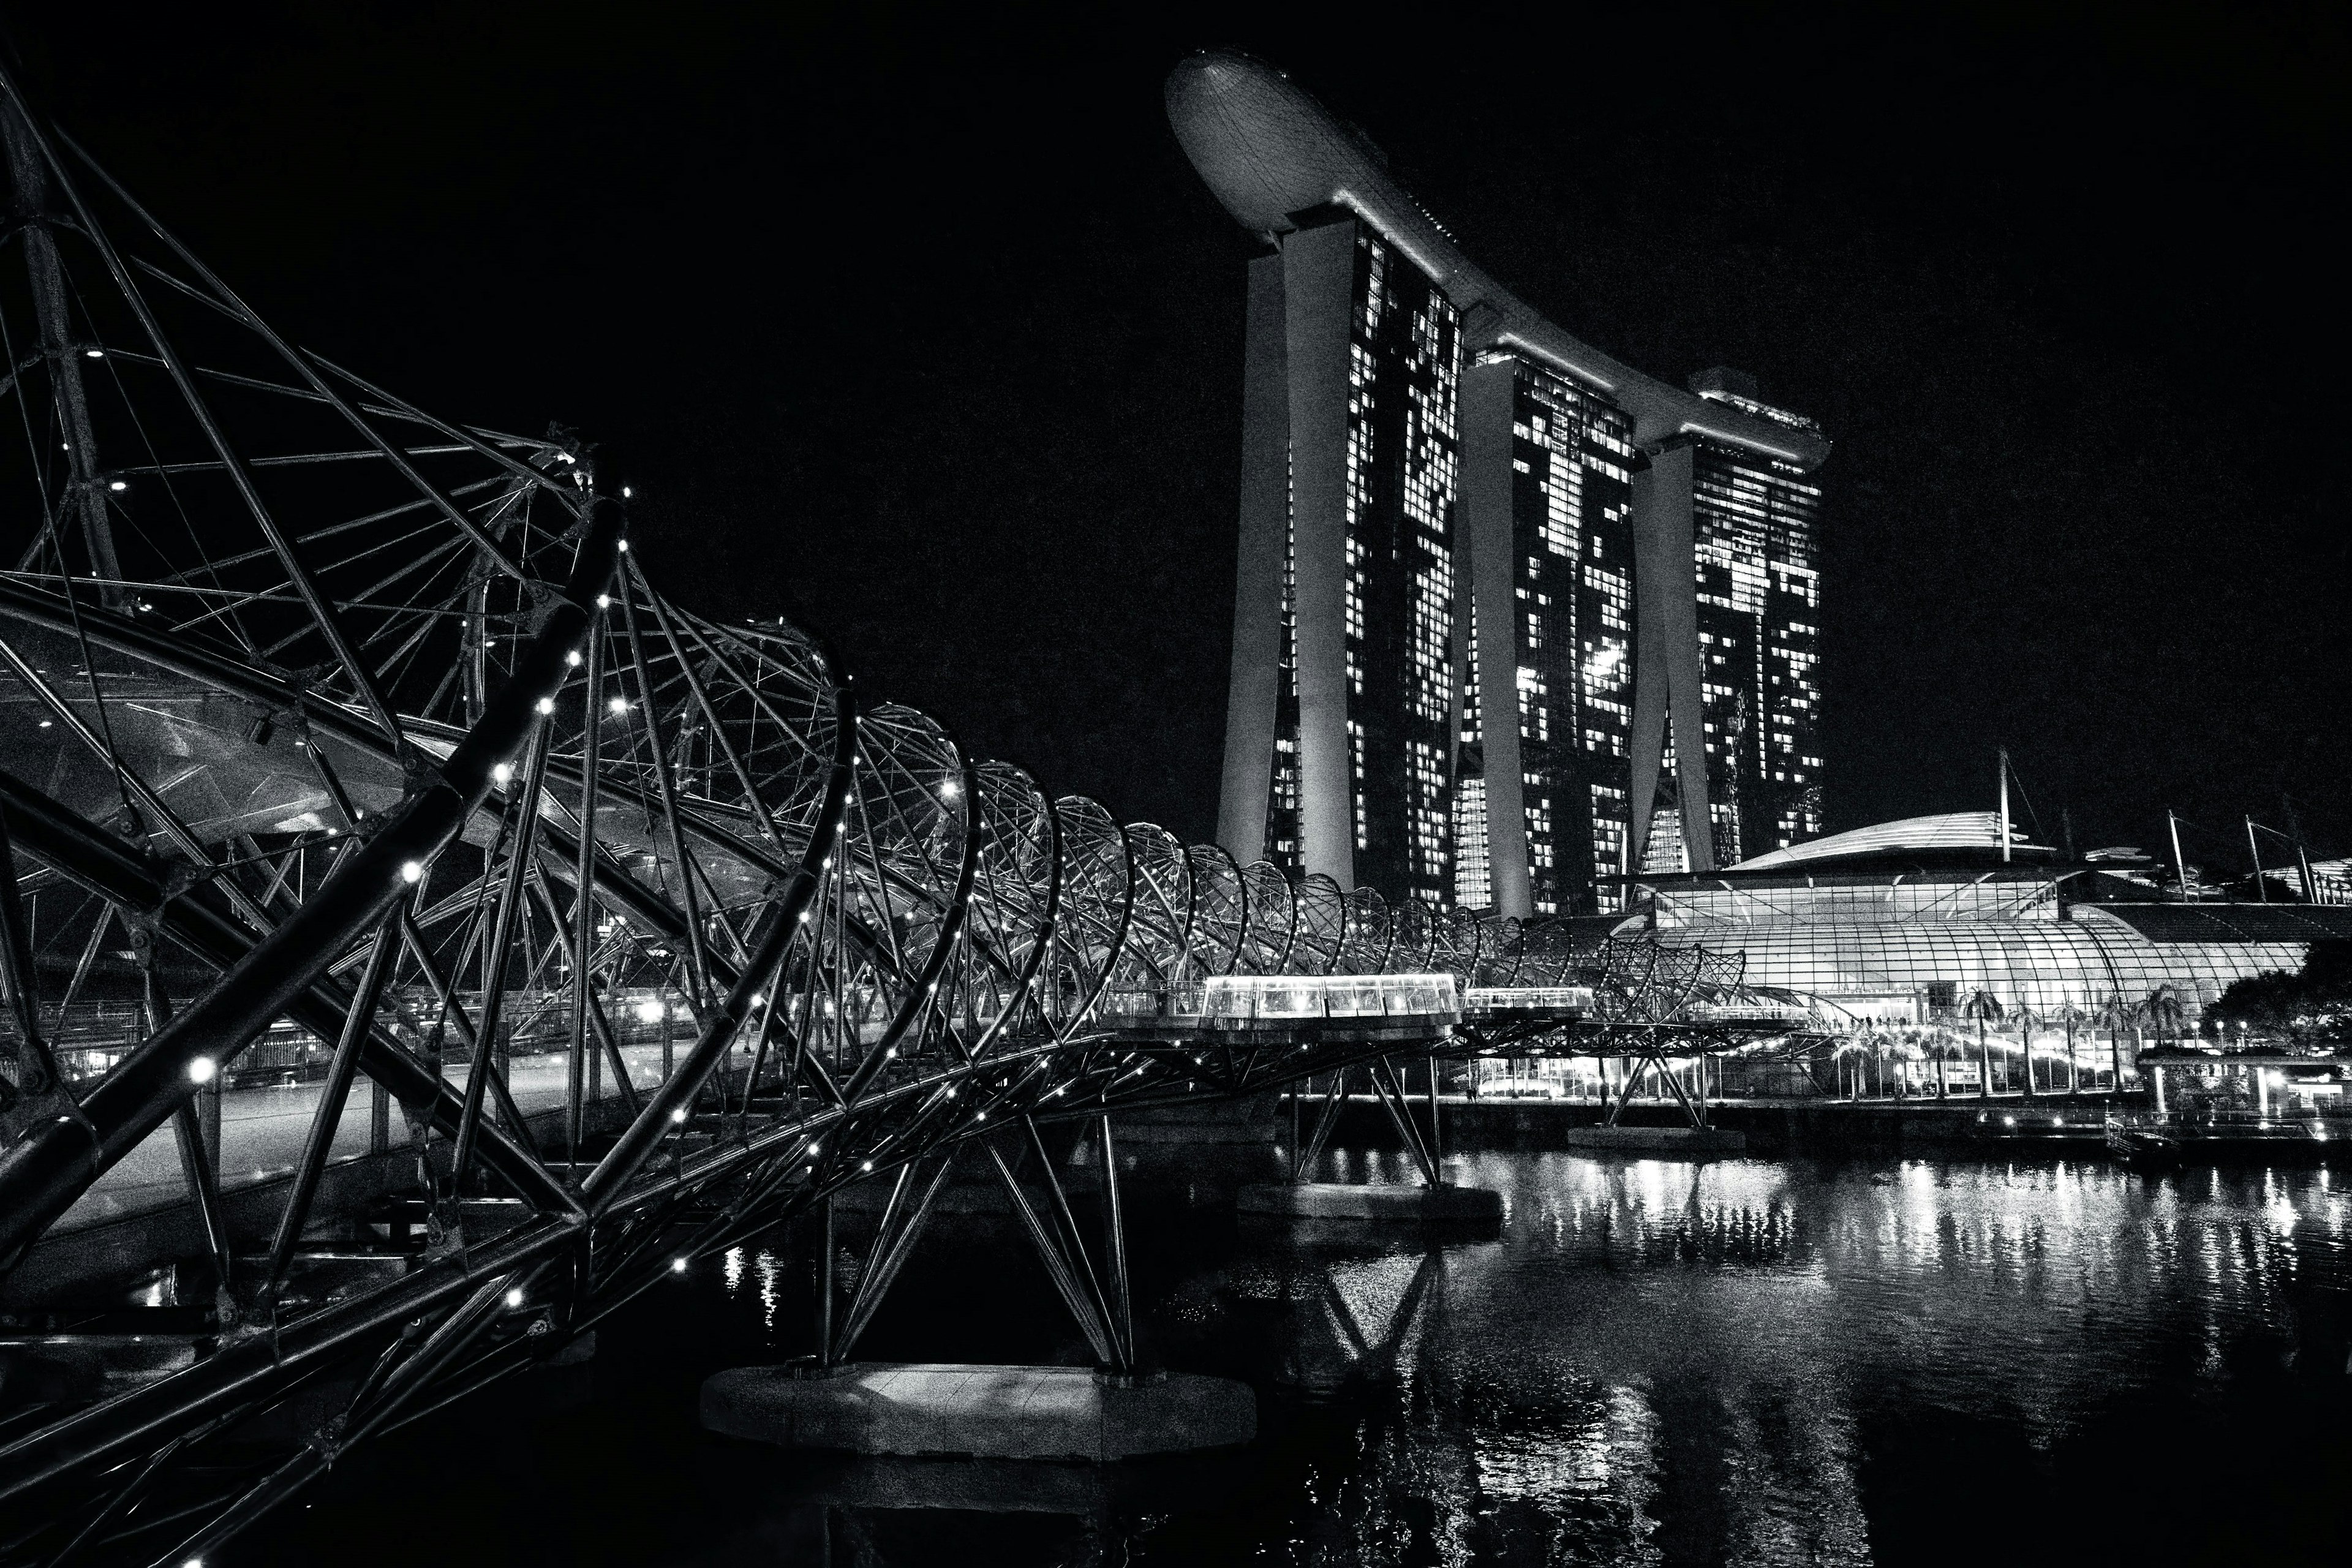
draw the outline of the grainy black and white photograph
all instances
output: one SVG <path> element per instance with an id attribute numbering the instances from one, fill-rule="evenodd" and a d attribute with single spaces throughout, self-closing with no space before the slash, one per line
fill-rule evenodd
<path id="1" fill-rule="evenodd" d="M 2352 346 L 2341 210 L 2352 171 L 2352 11 L 2313 4 L 1103 6 L 3 2 L 0 58 L 0 1568 L 1381 1568 L 2320 1565 L 2352 1562 Z"/>

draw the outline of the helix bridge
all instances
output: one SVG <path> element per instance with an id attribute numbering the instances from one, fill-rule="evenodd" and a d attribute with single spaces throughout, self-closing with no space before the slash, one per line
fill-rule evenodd
<path id="1" fill-rule="evenodd" d="M 0 271 L 0 489 L 15 531 L 0 589 L 0 1281 L 23 1285 L 161 1179 L 203 1260 L 197 1319 L 171 1332 L 126 1328 L 121 1279 L 101 1310 L 0 1330 L 0 1563 L 199 1560 L 363 1442 L 553 1355 L 666 1278 L 877 1174 L 894 1184 L 871 1263 L 838 1324 L 828 1288 L 821 1356 L 846 1355 L 961 1152 L 1000 1171 L 1102 1364 L 1133 1370 L 1121 1241 L 1089 1255 L 1055 1178 L 1041 1127 L 1110 1141 L 1112 1114 L 1374 1069 L 1396 1053 L 1599 1047 L 1573 1032 L 1759 1034 L 1757 1020 L 1696 1018 L 1739 999 L 1737 973 L 1642 942 L 1594 954 L 1521 928 L 1234 860 L 969 752 L 935 719 L 864 693 L 821 638 L 789 624 L 719 625 L 666 597 L 630 549 L 627 506 L 575 434 L 509 435 L 445 419 L 281 335 L 4 79 L 0 88 L 13 201 Z M 355 1154 L 401 1178 L 377 1199 L 392 1267 L 366 1268 L 316 1239 Z M 226 1088 L 299 1085 L 280 1141 L 220 1115 Z M 258 1442 L 268 1415 L 299 1409 L 289 1436 Z"/>

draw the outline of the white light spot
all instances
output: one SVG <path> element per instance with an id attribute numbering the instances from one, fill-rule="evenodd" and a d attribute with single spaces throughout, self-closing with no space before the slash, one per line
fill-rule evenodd
<path id="1" fill-rule="evenodd" d="M 633 492 L 631 487 L 625 485 L 621 490 L 625 500 L 631 499 Z"/>
<path id="2" fill-rule="evenodd" d="M 510 1308 L 520 1308 L 524 1304 L 525 1293 L 520 1287 L 510 1288 L 506 1294 L 506 1303 Z"/>
<path id="3" fill-rule="evenodd" d="M 612 601 L 609 595 L 600 594 L 595 600 L 597 607 L 601 609 L 609 608 Z"/>
<path id="4" fill-rule="evenodd" d="M 503 762 L 494 764 L 490 774 L 495 784 L 503 786 L 511 780 L 513 770 L 509 763 Z"/>
<path id="5" fill-rule="evenodd" d="M 101 349 L 91 348 L 85 351 L 86 357 L 93 359 L 100 359 L 104 357 L 104 353 Z"/>
<path id="6" fill-rule="evenodd" d="M 538 701 L 537 710 L 541 715 L 548 715 L 552 713 L 554 710 L 554 704 L 551 697 L 543 697 Z"/>
<path id="7" fill-rule="evenodd" d="M 870 1173 L 874 1168 L 872 1160 L 868 1160 L 861 1163 L 861 1169 L 862 1171 Z"/>
<path id="8" fill-rule="evenodd" d="M 673 1273 L 684 1274 L 688 1269 L 688 1264 L 687 1258 L 683 1257 L 673 1258 L 672 1267 Z"/>
<path id="9" fill-rule="evenodd" d="M 683 1106 L 673 1110 L 671 1119 L 674 1123 L 682 1124 L 688 1121 L 688 1111 Z"/>
<path id="10" fill-rule="evenodd" d="M 630 546 L 628 542 L 625 539 L 618 542 L 617 547 L 620 552 L 628 552 Z"/>
<path id="11" fill-rule="evenodd" d="M 109 489 L 117 492 L 125 491 L 128 488 L 127 482 L 120 479 L 110 481 Z"/>
<path id="12" fill-rule="evenodd" d="M 212 1082 L 218 1073 L 218 1063 L 210 1056 L 197 1056 L 188 1063 L 187 1073 L 189 1078 L 194 1084 L 203 1085 Z"/>
<path id="13" fill-rule="evenodd" d="M 567 651 L 565 658 L 568 666 L 578 667 L 583 661 L 583 657 L 579 650 L 575 649 Z"/>
<path id="14" fill-rule="evenodd" d="M 647 999 L 636 1005 L 636 1015 L 641 1023 L 653 1024 L 661 1021 L 667 1010 L 663 1002 L 657 999 Z"/>
<path id="15" fill-rule="evenodd" d="M 414 860 L 404 862 L 401 868 L 401 878 L 404 882 L 413 885 L 422 881 L 425 868 L 420 862 Z"/>

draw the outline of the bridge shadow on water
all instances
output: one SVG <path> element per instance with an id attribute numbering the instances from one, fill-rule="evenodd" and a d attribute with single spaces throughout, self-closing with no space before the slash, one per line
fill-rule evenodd
<path id="1" fill-rule="evenodd" d="M 1263 1156 L 1147 1149 L 1129 1176 L 1139 1337 L 1147 1362 L 1246 1379 L 1260 1393 L 1260 1436 L 1244 1451 L 1109 1466 L 822 1458 L 706 1436 L 693 1424 L 695 1384 L 714 1368 L 802 1353 L 814 1331 L 814 1226 L 776 1233 L 681 1279 L 605 1328 L 594 1363 L 477 1398 L 355 1458 L 299 1508 L 240 1543 L 237 1562 L 568 1561 L 576 1564 L 1876 1563 L 2343 1562 L 2352 1334 L 2352 1191 L 2326 1171 L 2194 1172 L 2151 1179 L 2097 1164 L 1619 1161 L 1520 1151 L 1465 1156 L 1458 1177 L 1501 1189 L 1509 1211 L 1498 1233 L 1423 1235 L 1339 1226 L 1314 1233 L 1235 1221 L 1226 1196 Z M 1084 1363 L 1086 1348 L 1009 1217 L 976 1211 L 942 1215 L 872 1321 L 862 1357 Z M 1394 1153 L 1338 1149 L 1324 1175 L 1412 1181 Z M 855 1210 L 839 1221 L 845 1268 L 862 1238 Z"/>

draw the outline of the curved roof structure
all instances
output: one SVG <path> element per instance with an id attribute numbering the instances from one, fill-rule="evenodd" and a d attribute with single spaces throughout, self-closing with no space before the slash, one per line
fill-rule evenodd
<path id="1" fill-rule="evenodd" d="M 1326 205 L 1344 206 L 1374 226 L 1432 277 L 1462 315 L 1466 345 L 1514 349 L 1604 392 L 1633 419 L 1635 441 L 1649 446 L 1685 433 L 1742 447 L 1810 469 L 1827 458 L 1831 444 L 1814 429 L 1785 424 L 1646 376 L 1577 340 L 1475 266 L 1434 219 L 1388 174 L 1380 153 L 1281 71 L 1244 53 L 1214 51 L 1197 53 L 1175 66 L 1166 83 L 1166 107 L 1178 140 L 1213 194 L 1243 227 L 1271 238 L 1296 228 L 1293 215 Z"/>
<path id="2" fill-rule="evenodd" d="M 1921 816 L 1878 824 L 1826 837 L 1746 859 L 1728 868 L 1734 870 L 1761 870 L 1861 857 L 1927 851 L 1985 851 L 1997 854 L 2001 847 L 1998 814 L 1980 811 Z M 2028 844 L 2012 829 L 2010 849 L 2039 858 L 2054 854 L 2048 847 Z"/>

